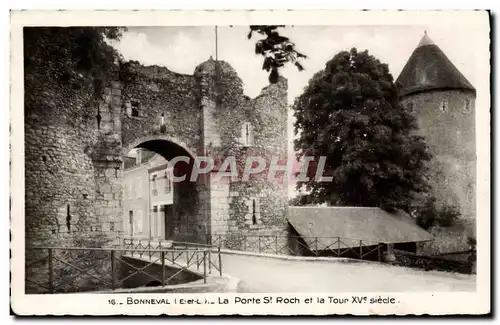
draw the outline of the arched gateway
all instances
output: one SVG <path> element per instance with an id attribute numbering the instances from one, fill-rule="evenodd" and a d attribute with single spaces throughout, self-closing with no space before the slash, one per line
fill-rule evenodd
<path id="1" fill-rule="evenodd" d="M 62 119 L 43 120 L 36 116 L 26 116 L 25 125 L 26 194 L 25 198 L 26 246 L 61 246 L 102 247 L 114 244 L 116 239 L 123 235 L 124 214 L 122 205 L 123 155 L 134 148 L 145 148 L 159 154 L 169 161 L 181 155 L 189 157 L 191 162 L 199 156 L 217 158 L 232 156 L 240 163 L 246 157 L 263 153 L 282 158 L 287 157 L 287 83 L 284 79 L 263 89 L 260 95 L 253 100 L 243 95 L 241 79 L 227 63 L 210 59 L 196 68 L 193 75 L 182 75 L 157 66 L 135 66 L 137 74 L 134 82 L 125 84 L 113 82 L 104 91 L 95 121 L 87 125 L 71 126 Z M 227 234 L 283 232 L 286 227 L 287 195 L 287 182 L 270 182 L 265 177 L 245 181 L 227 178 L 217 179 L 209 172 L 185 186 L 185 203 L 190 206 L 181 217 L 184 226 L 175 236 L 175 240 L 209 242 L 214 234 Z M 26 263 L 40 257 L 36 250 L 26 249 Z M 26 266 L 27 277 L 40 270 Z M 61 108 L 57 114 L 69 114 L 69 109 Z"/>

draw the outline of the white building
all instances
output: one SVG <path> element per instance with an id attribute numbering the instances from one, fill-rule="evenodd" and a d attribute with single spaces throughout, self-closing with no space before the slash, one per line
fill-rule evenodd
<path id="1" fill-rule="evenodd" d="M 173 215 L 173 197 L 174 189 L 172 181 L 168 177 L 168 162 L 161 156 L 155 153 L 138 148 L 136 157 L 125 157 L 124 167 L 123 192 L 124 231 L 126 236 L 141 239 L 169 239 L 172 235 L 172 229 L 170 219 Z"/>

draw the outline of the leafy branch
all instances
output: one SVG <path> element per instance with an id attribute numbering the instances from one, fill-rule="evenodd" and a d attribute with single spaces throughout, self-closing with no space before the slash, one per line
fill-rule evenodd
<path id="1" fill-rule="evenodd" d="M 255 33 L 265 36 L 265 38 L 257 41 L 255 47 L 255 54 L 262 55 L 264 58 L 262 69 L 270 72 L 269 77 L 270 83 L 278 83 L 279 74 L 278 69 L 283 67 L 287 63 L 293 63 L 299 71 L 305 70 L 299 60 L 307 58 L 307 56 L 299 52 L 295 49 L 295 45 L 289 38 L 279 34 L 278 28 L 285 27 L 282 25 L 252 25 L 247 39 L 251 39 L 254 33 Z"/>

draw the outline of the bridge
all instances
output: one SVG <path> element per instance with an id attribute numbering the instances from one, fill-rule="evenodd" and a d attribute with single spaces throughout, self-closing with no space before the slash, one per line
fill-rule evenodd
<path id="1" fill-rule="evenodd" d="M 280 254 L 227 249 L 219 246 L 195 243 L 123 239 L 115 247 L 105 248 L 66 248 L 62 247 L 40 248 L 48 252 L 47 256 L 38 262 L 48 261 L 47 278 L 45 283 L 34 283 L 46 293 L 83 291 L 128 292 L 239 292 L 243 293 L 272 292 L 406 292 L 431 291 L 474 291 L 476 287 L 476 275 L 436 271 L 429 271 L 392 265 L 376 261 L 342 257 L 308 256 L 296 256 Z M 80 267 L 82 254 L 78 263 L 69 262 L 67 253 L 72 251 L 99 254 L 110 263 L 106 275 L 101 277 L 91 265 L 87 270 Z M 54 274 L 54 263 L 61 263 L 74 270 L 73 274 Z M 87 289 L 64 286 L 76 279 L 80 279 L 79 284 L 86 283 Z M 94 287 L 88 286 L 89 278 Z M 27 278 L 27 282 L 34 282 Z"/>

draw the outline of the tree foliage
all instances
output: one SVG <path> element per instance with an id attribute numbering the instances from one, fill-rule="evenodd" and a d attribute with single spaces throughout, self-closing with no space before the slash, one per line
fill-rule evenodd
<path id="1" fill-rule="evenodd" d="M 313 76 L 303 94 L 297 98 L 293 106 L 295 118 L 295 134 L 301 133 L 295 143 L 295 147 L 301 154 L 315 157 L 326 156 L 325 174 L 333 177 L 333 182 L 317 182 L 312 178 L 306 182 L 298 182 L 298 188 L 306 188 L 315 201 L 329 202 L 333 205 L 376 206 L 388 209 L 399 208 L 407 209 L 418 195 L 427 192 L 429 188 L 424 176 L 426 172 L 425 164 L 430 158 L 424 139 L 413 134 L 417 127 L 416 122 L 410 113 L 404 110 L 399 103 L 397 90 L 387 65 L 382 63 L 366 51 L 360 53 L 354 48 L 350 51 L 342 51 L 327 63 L 324 69 Z"/>
<path id="2" fill-rule="evenodd" d="M 255 54 L 262 55 L 264 60 L 262 69 L 270 73 L 269 78 L 270 83 L 278 83 L 279 73 L 278 69 L 283 67 L 287 63 L 293 63 L 299 71 L 304 70 L 300 60 L 308 57 L 295 49 L 295 44 L 287 37 L 280 35 L 278 28 L 285 27 L 281 25 L 252 25 L 247 39 L 251 39 L 254 33 L 257 33 L 266 37 L 257 41 L 255 47 Z"/>
<path id="3" fill-rule="evenodd" d="M 89 110 L 83 110 L 82 106 L 88 106 L 89 102 L 81 102 L 82 94 L 90 94 L 89 98 L 95 98 L 101 95 L 103 88 L 107 83 L 115 78 L 121 57 L 113 47 L 109 44 L 107 40 L 118 40 L 124 29 L 113 27 L 71 27 L 67 28 L 53 27 L 37 27 L 35 28 L 24 28 L 24 74 L 25 108 L 26 113 L 37 111 L 44 112 L 44 115 L 57 114 L 59 108 L 63 107 L 73 113 L 72 119 L 78 124 L 79 118 L 85 118 L 92 114 Z"/>
<path id="4" fill-rule="evenodd" d="M 315 197 L 310 195 L 305 194 L 301 194 L 289 200 L 289 205 L 292 206 L 303 206 L 314 205 L 322 203 L 322 202 Z"/>
<path id="5" fill-rule="evenodd" d="M 433 197 L 428 197 L 416 210 L 416 223 L 422 228 L 428 230 L 436 226 L 445 228 L 454 226 L 457 222 L 461 214 L 459 208 L 453 205 L 446 205 L 441 207 L 437 207 L 436 203 L 436 199 Z"/>

